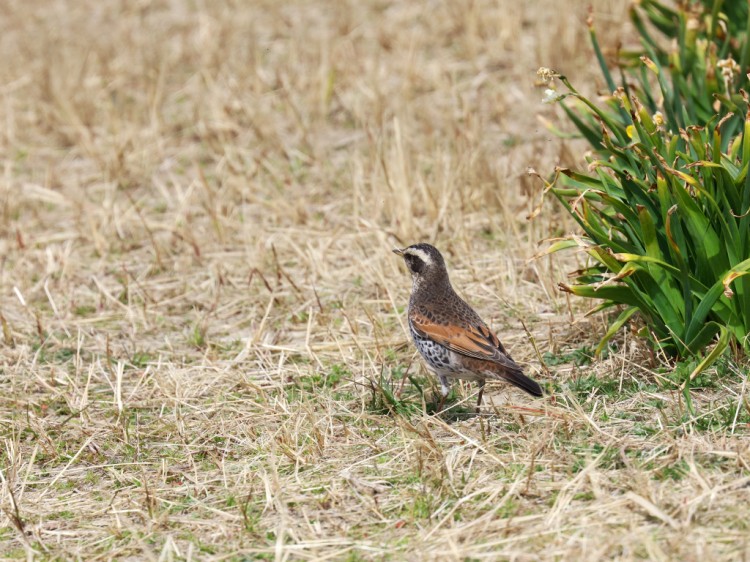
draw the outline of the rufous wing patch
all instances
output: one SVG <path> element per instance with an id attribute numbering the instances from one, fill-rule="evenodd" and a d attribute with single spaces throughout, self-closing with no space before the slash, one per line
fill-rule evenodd
<path id="1" fill-rule="evenodd" d="M 429 338 L 453 351 L 470 357 L 504 363 L 509 360 L 503 347 L 496 335 L 484 325 L 471 326 L 466 328 L 453 325 L 439 324 L 432 321 L 417 313 L 411 313 L 410 318 L 413 327 L 421 336 Z"/>

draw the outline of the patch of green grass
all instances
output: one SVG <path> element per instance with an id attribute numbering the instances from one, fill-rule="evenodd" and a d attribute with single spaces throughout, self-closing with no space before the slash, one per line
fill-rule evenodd
<path id="1" fill-rule="evenodd" d="M 704 370 L 701 372 L 690 381 L 690 388 L 693 390 L 707 390 L 720 388 L 722 384 L 726 384 L 730 381 L 740 382 L 737 374 L 741 369 L 735 368 L 730 358 L 726 357 L 722 357 L 714 363 L 713 368 Z M 671 371 L 665 374 L 665 377 L 681 386 L 691 375 L 699 362 L 699 358 L 678 362 Z"/>
<path id="2" fill-rule="evenodd" d="M 739 427 L 750 427 L 750 404 L 746 398 L 740 405 L 736 399 L 728 399 L 723 403 L 719 403 L 713 402 L 703 408 L 704 412 L 700 413 L 696 416 L 692 416 L 687 413 L 679 420 L 679 425 L 687 424 L 701 431 L 725 430 L 735 425 Z"/>
<path id="3" fill-rule="evenodd" d="M 563 364 L 574 364 L 579 367 L 590 364 L 594 357 L 594 351 L 587 346 L 583 346 L 583 347 L 562 353 L 554 354 L 550 352 L 545 352 L 542 357 L 546 366 L 555 366 Z"/>
<path id="4" fill-rule="evenodd" d="M 187 337 L 187 343 L 191 346 L 197 349 L 205 349 L 207 342 L 206 337 L 207 331 L 205 327 L 202 323 L 198 322 L 192 328 Z"/>
<path id="5" fill-rule="evenodd" d="M 656 385 L 635 378 L 631 376 L 625 377 L 622 381 L 618 378 L 602 378 L 598 377 L 594 374 L 589 374 L 572 379 L 567 383 L 568 389 L 579 399 L 585 400 L 593 395 L 614 397 L 623 394 L 629 395 L 638 392 L 650 391 L 654 392 L 659 389 Z"/>
<path id="6" fill-rule="evenodd" d="M 495 513 L 498 518 L 504 519 L 511 518 L 517 515 L 521 507 L 519 503 L 515 500 L 509 497 L 500 507 L 495 510 Z"/>
<path id="7" fill-rule="evenodd" d="M 294 324 L 304 324 L 308 322 L 309 318 L 309 313 L 306 311 L 300 311 L 295 313 L 290 316 L 290 321 Z"/>
<path id="8" fill-rule="evenodd" d="M 384 360 L 388 363 L 392 363 L 396 362 L 398 356 L 397 355 L 396 351 L 394 349 L 388 348 L 390 349 L 386 349 L 383 355 Z"/>
<path id="9" fill-rule="evenodd" d="M 152 355 L 146 352 L 135 352 L 130 360 L 131 365 L 136 368 L 141 369 L 145 368 L 149 363 L 154 361 L 155 359 Z"/>
<path id="10" fill-rule="evenodd" d="M 309 356 L 299 353 L 295 353 L 297 354 L 292 354 L 287 357 L 287 363 L 294 365 L 308 365 L 312 363 Z"/>
<path id="11" fill-rule="evenodd" d="M 55 488 L 59 490 L 69 490 L 74 489 L 78 487 L 78 482 L 75 480 L 70 480 L 62 478 L 55 484 Z"/>
<path id="12" fill-rule="evenodd" d="M 349 402 L 355 399 L 356 395 L 350 391 L 338 391 L 334 392 L 332 396 L 335 401 L 340 402 Z"/>
<path id="13" fill-rule="evenodd" d="M 6 555 L 8 559 L 16 559 L 20 560 L 27 559 L 27 553 L 25 549 L 18 547 L 20 548 L 15 548 L 7 551 Z M 44 552 L 40 548 L 37 552 Z"/>
<path id="14" fill-rule="evenodd" d="M 246 342 L 238 338 L 236 338 L 229 341 L 225 341 L 221 343 L 212 342 L 212 346 L 218 351 L 224 353 L 230 353 L 233 355 L 235 355 L 243 350 L 246 346 Z"/>
<path id="15" fill-rule="evenodd" d="M 293 381 L 293 385 L 288 386 L 286 389 L 287 400 L 291 402 L 298 401 L 304 394 L 313 394 L 328 389 L 334 389 L 344 380 L 351 377 L 350 371 L 343 364 L 335 364 L 326 371 L 315 371 L 310 374 L 298 376 Z M 334 398 L 342 394 L 352 396 L 348 390 L 340 393 L 334 393 Z"/>
<path id="16" fill-rule="evenodd" d="M 661 399 L 657 398 L 648 398 L 643 401 L 643 404 L 649 406 L 650 408 L 654 408 L 658 410 L 663 410 L 667 404 Z"/>
<path id="17" fill-rule="evenodd" d="M 65 346 L 57 347 L 52 344 L 39 345 L 41 344 L 36 343 L 31 347 L 37 355 L 37 361 L 42 364 L 61 365 L 68 362 L 75 357 L 77 351 L 75 348 Z"/>
<path id="18" fill-rule="evenodd" d="M 519 138 L 513 135 L 510 135 L 506 137 L 502 140 L 503 147 L 510 148 L 517 146 L 519 143 Z"/>
<path id="19" fill-rule="evenodd" d="M 525 474 L 528 469 L 528 465 L 521 463 L 508 463 L 503 469 L 503 480 L 511 481 L 516 479 L 520 475 Z"/>
<path id="20" fill-rule="evenodd" d="M 50 517 L 50 519 L 55 520 L 55 519 L 62 520 L 71 520 L 75 518 L 78 514 L 68 510 L 64 510 L 56 513 L 53 513 Z"/>
<path id="21" fill-rule="evenodd" d="M 76 354 L 76 349 L 68 347 L 62 347 L 54 352 L 53 357 L 54 362 L 59 363 L 64 363 L 72 359 Z"/>
<path id="22" fill-rule="evenodd" d="M 633 429 L 631 433 L 637 436 L 652 436 L 657 434 L 662 430 L 659 427 L 645 423 L 638 422 L 634 424 Z"/>
<path id="23" fill-rule="evenodd" d="M 362 562 L 369 559 L 361 554 L 358 550 L 352 550 L 347 553 L 346 558 L 342 559 L 346 562 Z"/>
<path id="24" fill-rule="evenodd" d="M 187 495 L 180 498 L 175 498 L 169 506 L 167 511 L 170 513 L 190 513 L 196 502 L 195 498 L 189 495 Z"/>
<path id="25" fill-rule="evenodd" d="M 661 481 L 665 480 L 680 481 L 689 473 L 689 467 L 686 461 L 681 459 L 656 471 L 654 475 L 654 479 Z"/>
<path id="26" fill-rule="evenodd" d="M 74 308 L 73 312 L 76 316 L 83 317 L 88 317 L 96 312 L 96 307 L 91 305 L 79 305 Z"/>
<path id="27" fill-rule="evenodd" d="M 414 498 L 414 500 L 411 506 L 410 513 L 413 519 L 428 519 L 432 513 L 433 509 L 431 498 L 425 494 L 420 494 Z"/>
<path id="28" fill-rule="evenodd" d="M 600 457 L 597 463 L 598 468 L 610 470 L 623 468 L 624 464 L 621 458 L 619 449 L 612 447 L 607 448 L 603 445 L 599 443 L 594 443 L 590 445 L 574 446 L 572 451 L 575 458 L 570 465 L 572 474 L 575 474 L 584 469 L 596 459 Z M 630 451 L 625 451 L 626 456 Z"/>
<path id="29" fill-rule="evenodd" d="M 382 415 L 390 413 L 407 416 L 420 413 L 424 392 L 422 386 L 423 382 L 408 374 L 405 367 L 400 365 L 390 370 L 390 374 L 385 374 L 384 370 L 380 372 L 379 381 L 371 380 L 370 385 L 371 396 L 368 406 L 368 410 L 373 413 Z M 405 377 L 412 383 L 406 385 Z"/>

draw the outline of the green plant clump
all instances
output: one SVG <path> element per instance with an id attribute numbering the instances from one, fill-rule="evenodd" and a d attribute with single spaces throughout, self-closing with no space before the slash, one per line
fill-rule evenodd
<path id="1" fill-rule="evenodd" d="M 650 112 L 662 111 L 668 128 L 684 128 L 694 125 L 706 125 L 718 112 L 722 117 L 732 112 L 724 126 L 725 140 L 742 131 L 744 108 L 742 92 L 750 83 L 746 72 L 750 63 L 750 22 L 747 2 L 718 0 L 682 1 L 677 8 L 656 0 L 641 0 L 630 8 L 631 20 L 641 39 L 642 50 L 618 52 L 618 61 L 630 80 L 622 80 L 624 87 L 641 91 L 642 100 Z M 663 97 L 652 95 L 653 78 L 641 62 L 645 56 L 659 68 L 659 92 Z M 592 24 L 590 25 L 591 38 L 611 90 L 616 89 L 598 47 Z"/>
<path id="2" fill-rule="evenodd" d="M 746 3 L 731 3 L 730 15 L 721 11 L 722 1 L 685 2 L 673 10 L 659 2 L 643 0 L 640 7 L 657 30 L 674 38 L 674 50 L 667 52 L 650 36 L 637 11 L 632 12 L 646 52 L 635 65 L 621 60 L 622 86 L 616 87 L 590 24 L 592 44 L 612 93 L 603 103 L 595 103 L 577 91 L 566 78 L 545 69 L 539 72 L 549 85 L 548 100 L 560 102 L 569 118 L 593 147 L 586 172 L 559 168 L 547 186 L 581 227 L 584 234 L 555 242 L 548 252 L 574 247 L 583 248 L 593 260 L 575 274 L 574 282 L 560 287 L 575 295 L 602 300 L 594 310 L 623 305 L 597 349 L 597 353 L 615 333 L 638 314 L 642 320 L 640 334 L 650 339 L 656 349 L 672 358 L 698 357 L 713 340 L 719 343 L 699 363 L 688 381 L 731 346 L 737 351 L 750 352 L 750 182 L 750 118 L 747 95 L 738 85 L 747 83 L 747 32 L 750 22 Z M 559 94 L 554 87 L 558 79 L 568 91 Z"/>

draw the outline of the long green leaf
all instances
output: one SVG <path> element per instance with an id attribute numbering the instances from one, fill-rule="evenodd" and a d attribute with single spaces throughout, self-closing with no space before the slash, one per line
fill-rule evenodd
<path id="1" fill-rule="evenodd" d="M 690 381 L 691 381 L 708 367 L 727 349 L 729 341 L 729 333 L 725 327 L 714 323 L 715 326 L 719 334 L 719 338 L 716 344 L 709 354 L 705 356 L 691 373 L 687 381 L 683 384 L 683 388 L 686 388 Z"/>
<path id="2" fill-rule="evenodd" d="M 622 311 L 616 320 L 611 323 L 607 331 L 595 350 L 595 355 L 599 355 L 606 345 L 609 340 L 617 333 L 638 310 L 636 306 L 631 306 Z"/>

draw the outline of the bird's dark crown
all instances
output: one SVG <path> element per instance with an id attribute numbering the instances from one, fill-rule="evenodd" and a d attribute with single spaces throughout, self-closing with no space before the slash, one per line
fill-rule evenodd
<path id="1" fill-rule="evenodd" d="M 407 266 L 412 274 L 420 277 L 425 275 L 440 276 L 446 275 L 446 269 L 444 260 L 440 252 L 432 245 L 425 243 L 419 243 L 407 247 L 403 249 L 395 249 L 394 252 L 403 257 Z"/>

